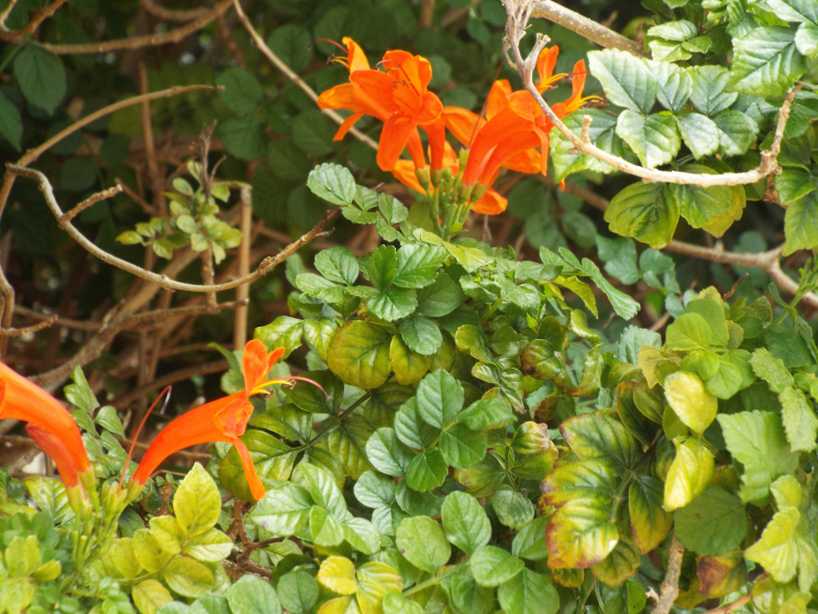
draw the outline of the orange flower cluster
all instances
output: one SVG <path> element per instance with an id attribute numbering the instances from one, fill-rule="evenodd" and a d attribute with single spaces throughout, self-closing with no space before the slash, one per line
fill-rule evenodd
<path id="1" fill-rule="evenodd" d="M 507 79 L 493 82 L 486 100 L 484 114 L 480 115 L 462 107 L 444 106 L 437 95 L 427 89 L 433 75 L 431 65 L 427 58 L 400 50 L 388 50 L 381 61 L 382 70 L 372 69 L 361 47 L 350 38 L 344 37 L 346 56 L 338 59 L 349 70 L 349 81 L 324 91 L 319 97 L 318 104 L 321 109 L 344 109 L 352 112 L 336 133 L 335 140 L 340 140 L 362 116 L 371 116 L 383 122 L 377 155 L 377 163 L 382 170 L 390 172 L 405 185 L 422 194 L 431 195 L 436 188 L 440 170 L 445 169 L 460 180 L 462 194 L 476 212 L 491 215 L 502 213 L 507 205 L 506 199 L 491 188 L 500 171 L 505 169 L 534 174 L 547 172 L 549 133 L 553 126 L 532 95 L 526 90 L 514 91 Z M 559 117 L 565 118 L 592 98 L 582 96 L 587 74 L 584 60 L 578 60 L 571 74 L 572 94 L 567 100 L 554 104 L 552 108 Z M 537 62 L 538 88 L 541 94 L 569 75 L 554 72 L 559 53 L 558 46 L 543 49 Z M 446 140 L 447 130 L 464 149 L 460 157 Z M 431 173 L 428 168 L 420 130 L 427 135 Z M 399 158 L 408 149 L 410 160 Z"/>
<path id="2" fill-rule="evenodd" d="M 262 341 L 252 340 L 246 344 L 243 355 L 244 390 L 196 407 L 173 420 L 160 431 L 146 451 L 131 479 L 139 487 L 143 486 L 162 462 L 175 453 L 191 446 L 214 442 L 227 442 L 236 447 L 253 497 L 258 500 L 264 495 L 265 489 L 256 471 L 249 452 L 241 438 L 253 413 L 250 397 L 268 392 L 269 386 L 301 380 L 316 383 L 296 376 L 279 379 L 268 379 L 268 373 L 286 351 L 280 347 L 268 353 Z M 0 362 L 0 419 L 15 419 L 27 422 L 27 432 L 37 444 L 54 462 L 61 478 L 69 491 L 78 487 L 82 478 L 93 473 L 78 426 L 66 408 L 48 393 Z"/>

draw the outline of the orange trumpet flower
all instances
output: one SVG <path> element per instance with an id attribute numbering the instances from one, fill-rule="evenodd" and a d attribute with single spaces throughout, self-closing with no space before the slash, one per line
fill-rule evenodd
<path id="1" fill-rule="evenodd" d="M 143 456 L 132 478 L 138 485 L 144 485 L 153 473 L 165 459 L 179 451 L 192 446 L 213 442 L 224 442 L 232 444 L 237 450 L 253 497 L 257 500 L 264 495 L 265 489 L 257 473 L 249 451 L 241 439 L 253 412 L 250 396 L 267 393 L 269 386 L 304 379 L 292 376 L 285 379 L 267 379 L 267 374 L 273 366 L 286 352 L 282 346 L 268 353 L 262 341 L 252 340 L 245 345 L 243 360 L 244 390 L 198 406 L 179 416 L 166 425 L 155 438 Z"/>
<path id="2" fill-rule="evenodd" d="M 429 139 L 431 151 L 431 165 L 434 170 L 441 169 L 445 136 L 445 126 L 441 114 L 443 106 L 438 97 L 427 89 L 432 77 L 431 64 L 426 58 L 400 50 L 387 50 L 382 60 L 383 70 L 370 70 L 359 46 L 347 36 L 344 40 L 348 56 L 338 61 L 349 68 L 349 81 L 322 92 L 318 100 L 318 106 L 323 109 L 344 109 L 352 112 L 337 131 L 334 140 L 340 140 L 357 121 L 365 115 L 377 118 L 384 123 L 379 140 L 377 163 L 382 170 L 392 171 L 402 152 L 407 148 L 417 168 L 425 168 L 426 162 L 418 128 L 423 128 Z"/>
<path id="3" fill-rule="evenodd" d="M 82 438 L 80 430 L 70 413 L 61 403 L 47 392 L 3 363 L 0 363 L 0 419 L 20 420 L 27 423 L 27 431 L 33 440 L 54 462 L 61 479 L 69 490 L 78 486 L 82 478 L 87 476 L 93 479 L 93 473 Z"/>

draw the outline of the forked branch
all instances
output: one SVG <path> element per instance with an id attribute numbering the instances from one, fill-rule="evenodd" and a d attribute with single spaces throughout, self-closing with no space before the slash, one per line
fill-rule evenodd
<path id="1" fill-rule="evenodd" d="M 780 151 L 785 129 L 798 86 L 790 90 L 780 108 L 773 140 L 769 149 L 761 152 L 761 159 L 757 168 L 747 171 L 716 174 L 704 174 L 676 171 L 666 171 L 643 167 L 602 149 L 572 131 L 553 110 L 536 87 L 533 77 L 540 52 L 550 42 L 546 35 L 538 35 L 532 50 L 527 56 L 523 56 L 520 46 L 530 19 L 539 3 L 532 0 L 503 0 L 507 13 L 505 50 L 510 56 L 510 62 L 521 76 L 524 85 L 552 124 L 579 151 L 605 163 L 622 172 L 648 181 L 705 187 L 745 185 L 754 183 L 770 175 L 777 173 L 779 169 L 777 159 Z"/>

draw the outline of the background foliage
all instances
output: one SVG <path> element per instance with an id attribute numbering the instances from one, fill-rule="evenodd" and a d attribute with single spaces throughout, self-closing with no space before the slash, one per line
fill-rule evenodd
<path id="1" fill-rule="evenodd" d="M 7 321 L 5 361 L 55 391 L 65 388 L 101 478 L 117 477 L 126 458 L 127 437 L 161 387 L 174 384 L 173 399 L 148 430 L 198 402 L 241 387 L 237 355 L 248 329 L 270 347 L 285 346 L 289 370 L 321 381 L 328 396 L 303 387 L 280 391 L 259 404 L 245 440 L 270 492 L 251 507 L 238 455 L 221 444 L 184 453 L 120 519 L 117 537 L 92 569 L 74 569 L 69 535 L 76 521 L 58 482 L 23 475 L 36 450 L 4 423 L 0 503 L 0 610 L 187 612 L 643 612 L 670 596 L 679 611 L 730 603 L 749 612 L 807 612 L 818 573 L 813 465 L 818 428 L 812 251 L 818 244 L 814 77 L 818 47 L 818 6 L 812 0 L 588 0 L 565 5 L 639 41 L 644 58 L 614 49 L 601 50 L 581 36 L 538 18 L 532 28 L 561 46 L 560 71 L 586 56 L 600 102 L 568 119 L 578 132 L 587 113 L 593 143 L 649 168 L 706 173 L 750 170 L 770 145 L 785 95 L 797 84 L 779 158 L 781 172 L 756 184 L 707 188 L 638 181 L 580 153 L 554 131 L 548 178 L 507 174 L 495 186 L 510 199 L 507 213 L 492 218 L 472 216 L 462 237 L 446 242 L 421 227 L 409 191 L 376 168 L 373 149 L 353 137 L 334 144 L 335 122 L 254 47 L 230 3 L 71 0 L 40 24 L 33 37 L 16 35 L 55 2 L 19 0 L 6 17 L 0 68 L 0 153 L 11 162 L 87 114 L 137 94 L 202 83 L 220 90 L 187 90 L 108 113 L 25 162 L 47 174 L 64 209 L 117 182 L 124 191 L 77 214 L 76 228 L 111 254 L 192 283 L 227 279 L 243 272 L 238 244 L 245 241 L 251 268 L 332 214 L 332 228 L 250 287 L 247 321 L 237 317 L 233 290 L 213 297 L 164 290 L 93 258 L 59 227 L 34 182 L 18 177 L 3 212 L 0 265 L 14 292 L 14 319 Z M 375 61 L 386 49 L 403 48 L 431 59 L 434 87 L 445 103 L 479 110 L 492 80 L 518 80 L 501 53 L 506 13 L 499 0 L 246 1 L 244 10 L 271 50 L 311 88 L 319 92 L 346 79 L 333 42 L 351 35 Z M 242 230 L 240 198 L 251 188 L 252 224 Z M 377 138 L 376 124 L 359 125 Z"/>

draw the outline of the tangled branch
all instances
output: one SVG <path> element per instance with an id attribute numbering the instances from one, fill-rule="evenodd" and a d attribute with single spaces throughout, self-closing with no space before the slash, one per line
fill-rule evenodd
<path id="1" fill-rule="evenodd" d="M 532 50 L 527 56 L 523 57 L 520 46 L 530 19 L 538 4 L 532 0 L 503 0 L 507 13 L 505 48 L 506 54 L 511 56 L 510 62 L 520 75 L 524 85 L 555 128 L 581 152 L 601 161 L 622 172 L 648 181 L 705 187 L 745 185 L 754 183 L 779 171 L 777 158 L 780 151 L 785 129 L 798 88 L 791 89 L 779 109 L 774 137 L 769 149 L 761 152 L 761 160 L 756 168 L 748 171 L 713 174 L 703 174 L 678 171 L 664 171 L 644 167 L 597 147 L 586 138 L 573 132 L 554 111 L 541 95 L 534 82 L 534 74 L 538 57 L 550 39 L 544 35 L 538 35 Z"/>

